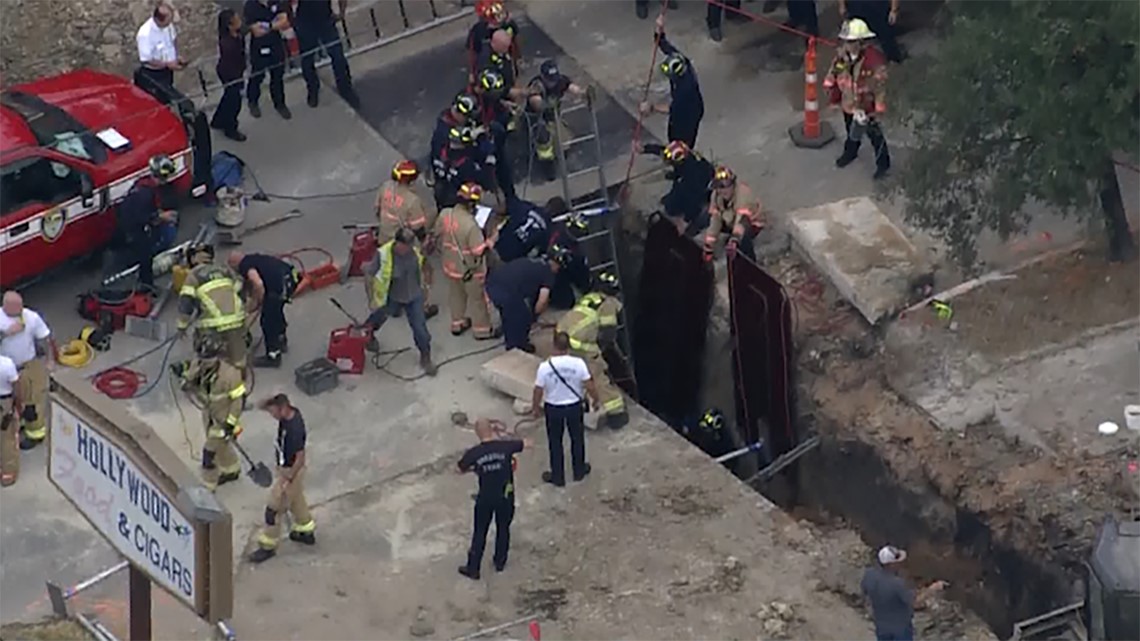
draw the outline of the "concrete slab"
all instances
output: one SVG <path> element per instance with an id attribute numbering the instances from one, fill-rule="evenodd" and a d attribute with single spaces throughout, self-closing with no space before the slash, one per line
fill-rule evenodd
<path id="1" fill-rule="evenodd" d="M 855 197 L 824 205 L 795 211 L 788 214 L 789 230 L 797 246 L 817 268 L 825 274 L 844 297 L 855 306 L 869 323 L 873 324 L 908 304 L 914 282 L 930 274 L 931 270 L 908 239 L 868 197 Z"/>
<path id="2" fill-rule="evenodd" d="M 483 363 L 480 373 L 480 378 L 488 386 L 513 398 L 525 401 L 531 401 L 537 369 L 542 360 L 538 356 L 519 350 L 511 350 Z"/>

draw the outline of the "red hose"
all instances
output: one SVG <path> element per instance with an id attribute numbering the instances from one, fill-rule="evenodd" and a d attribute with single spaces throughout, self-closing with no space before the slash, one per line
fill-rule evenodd
<path id="1" fill-rule="evenodd" d="M 116 366 L 104 371 L 96 375 L 93 380 L 94 387 L 112 399 L 127 399 L 134 398 L 140 388 L 147 383 L 146 375 L 131 369 Z"/>

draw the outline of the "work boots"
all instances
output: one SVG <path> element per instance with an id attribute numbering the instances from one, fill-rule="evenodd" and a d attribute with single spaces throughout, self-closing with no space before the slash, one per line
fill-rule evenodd
<path id="1" fill-rule="evenodd" d="M 310 532 L 303 533 L 301 532 L 291 531 L 289 534 L 289 540 L 307 545 L 315 545 L 316 541 L 314 533 Z"/>
<path id="2" fill-rule="evenodd" d="M 841 156 L 836 159 L 835 164 L 838 168 L 844 168 L 856 159 L 860 145 L 859 143 L 848 140 L 844 146 L 844 150 Z"/>
<path id="3" fill-rule="evenodd" d="M 424 308 L 425 319 L 430 319 L 438 315 L 439 311 L 439 306 L 435 304 L 427 304 Z"/>
<path id="4" fill-rule="evenodd" d="M 629 414 L 624 410 L 618 413 L 608 414 L 605 417 L 607 426 L 611 429 L 620 429 L 629 423 Z"/>
<path id="5" fill-rule="evenodd" d="M 420 365 L 425 375 L 433 378 L 437 373 L 438 369 L 432 360 L 430 350 L 420 352 Z"/>
<path id="6" fill-rule="evenodd" d="M 228 473 L 221 473 L 216 484 L 220 486 L 230 482 L 238 481 L 241 477 L 241 472 L 239 471 Z"/>
<path id="7" fill-rule="evenodd" d="M 270 352 L 263 356 L 256 357 L 253 361 L 253 366 L 259 368 L 279 368 L 282 360 L 280 351 L 276 352 Z"/>
<path id="8" fill-rule="evenodd" d="M 257 564 L 261 563 L 275 556 L 276 552 L 274 549 L 270 549 L 260 547 L 250 554 L 248 558 L 250 562 Z"/>

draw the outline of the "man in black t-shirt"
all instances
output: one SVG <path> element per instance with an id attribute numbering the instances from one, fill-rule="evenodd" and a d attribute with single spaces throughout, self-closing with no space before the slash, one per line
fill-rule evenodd
<path id="1" fill-rule="evenodd" d="M 274 256 L 262 254 L 245 254 L 235 250 L 228 256 L 228 264 L 241 278 L 248 287 L 247 294 L 250 298 L 249 313 L 261 308 L 260 325 L 263 332 L 266 356 L 254 358 L 254 367 L 280 367 L 282 355 L 289 348 L 286 334 L 287 326 L 283 307 L 290 302 L 301 276 L 297 269 L 291 264 Z"/>
<path id="2" fill-rule="evenodd" d="M 466 451 L 458 462 L 458 470 L 462 473 L 474 470 L 479 477 L 479 487 L 474 510 L 474 528 L 467 563 L 458 569 L 460 575 L 478 581 L 487 534 L 492 520 L 496 523 L 496 535 L 493 561 L 496 571 L 502 572 L 507 562 L 510 538 L 509 528 L 514 514 L 514 455 L 534 445 L 529 439 L 517 440 L 497 440 L 489 421 L 481 419 L 475 423 L 475 431 L 481 443 Z"/>
<path id="3" fill-rule="evenodd" d="M 278 475 L 272 489 L 265 513 L 265 525 L 258 538 L 258 549 L 251 553 L 249 560 L 254 563 L 259 563 L 275 556 L 280 532 L 280 518 L 283 512 L 288 512 L 293 522 L 288 539 L 308 545 L 315 545 L 315 525 L 304 494 L 303 481 L 307 467 L 306 444 L 306 428 L 300 411 L 291 405 L 289 398 L 284 394 L 278 394 L 261 402 L 260 407 L 276 419 L 279 425 L 275 444 Z"/>

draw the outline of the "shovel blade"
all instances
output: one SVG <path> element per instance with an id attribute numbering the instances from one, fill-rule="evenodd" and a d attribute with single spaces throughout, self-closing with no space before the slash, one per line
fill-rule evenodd
<path id="1" fill-rule="evenodd" d="M 258 462 L 255 466 L 251 468 L 248 474 L 252 481 L 257 485 L 264 488 L 268 488 L 272 485 L 273 479 L 272 473 L 263 462 Z"/>

